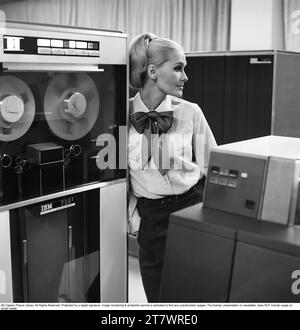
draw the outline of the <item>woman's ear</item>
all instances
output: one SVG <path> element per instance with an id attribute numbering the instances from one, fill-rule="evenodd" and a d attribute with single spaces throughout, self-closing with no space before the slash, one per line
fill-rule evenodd
<path id="1" fill-rule="evenodd" d="M 153 64 L 150 64 L 147 69 L 148 73 L 148 75 L 151 79 L 156 80 L 157 77 L 156 68 Z"/>

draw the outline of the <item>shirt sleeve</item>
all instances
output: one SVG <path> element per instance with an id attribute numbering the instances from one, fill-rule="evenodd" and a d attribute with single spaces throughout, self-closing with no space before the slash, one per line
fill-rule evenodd
<path id="1" fill-rule="evenodd" d="M 137 207 L 137 198 L 134 194 L 132 190 L 131 189 L 129 193 L 128 214 L 128 229 L 129 233 L 136 236 L 139 230 L 141 219 L 138 212 Z"/>
<path id="2" fill-rule="evenodd" d="M 194 104 L 195 109 L 193 121 L 194 121 L 193 132 L 193 145 L 196 161 L 200 167 L 201 171 L 204 175 L 207 175 L 208 164 L 209 162 L 210 151 L 217 146 L 214 136 L 210 128 L 202 111 L 198 105 Z"/>

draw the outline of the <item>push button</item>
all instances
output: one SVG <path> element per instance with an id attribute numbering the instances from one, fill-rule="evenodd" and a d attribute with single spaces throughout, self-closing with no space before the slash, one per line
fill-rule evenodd
<path id="1" fill-rule="evenodd" d="M 93 50 L 89 50 L 88 52 L 89 56 L 93 56 L 98 57 L 100 56 L 100 52 L 98 51 Z"/>
<path id="2" fill-rule="evenodd" d="M 237 188 L 237 181 L 235 180 L 228 180 L 228 187 L 235 188 Z"/>
<path id="3" fill-rule="evenodd" d="M 65 50 L 63 49 L 57 48 L 53 48 L 52 50 L 52 54 L 55 55 L 64 55 L 65 54 Z"/>
<path id="4" fill-rule="evenodd" d="M 227 179 L 225 178 L 219 178 L 218 180 L 218 184 L 223 186 L 227 186 Z"/>
<path id="5" fill-rule="evenodd" d="M 239 172 L 240 171 L 235 170 L 231 170 L 233 169 L 229 170 L 229 176 L 233 178 L 238 178 Z"/>
<path id="6" fill-rule="evenodd" d="M 66 55 L 75 56 L 77 55 L 77 51 L 74 49 L 66 49 L 65 52 Z"/>
<path id="7" fill-rule="evenodd" d="M 229 174 L 229 169 L 225 168 L 220 168 L 220 175 L 224 176 L 228 176 Z"/>
<path id="8" fill-rule="evenodd" d="M 245 203 L 245 207 L 249 209 L 255 209 L 255 203 L 256 205 L 255 201 L 250 200 L 246 200 Z"/>
<path id="9" fill-rule="evenodd" d="M 214 176 L 213 176 L 209 178 L 209 183 L 214 184 L 218 184 L 218 178 Z"/>
<path id="10" fill-rule="evenodd" d="M 51 54 L 51 48 L 38 47 L 38 54 Z"/>
<path id="11" fill-rule="evenodd" d="M 88 56 L 89 54 L 87 50 L 77 50 L 77 55 L 82 56 Z"/>
<path id="12" fill-rule="evenodd" d="M 211 173 L 215 174 L 219 174 L 220 170 L 220 168 L 216 166 L 212 166 L 211 169 Z"/>

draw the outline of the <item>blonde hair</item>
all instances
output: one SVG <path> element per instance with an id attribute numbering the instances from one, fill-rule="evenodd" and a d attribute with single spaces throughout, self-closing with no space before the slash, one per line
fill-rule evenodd
<path id="1" fill-rule="evenodd" d="M 134 38 L 131 43 L 129 51 L 129 56 L 130 72 L 129 76 L 130 85 L 134 88 L 141 89 L 147 79 L 147 69 L 150 64 L 152 64 L 158 67 L 168 60 L 168 53 L 172 50 L 183 50 L 181 46 L 177 43 L 169 39 L 165 38 L 157 38 L 154 34 L 150 33 L 143 33 Z"/>

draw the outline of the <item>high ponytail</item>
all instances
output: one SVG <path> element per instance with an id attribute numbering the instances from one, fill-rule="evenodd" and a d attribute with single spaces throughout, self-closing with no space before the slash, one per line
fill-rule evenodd
<path id="1" fill-rule="evenodd" d="M 140 89 L 144 84 L 146 78 L 146 74 L 148 65 L 148 54 L 149 44 L 156 36 L 151 33 L 145 33 L 140 35 L 133 39 L 131 43 L 129 52 L 130 72 L 130 85 L 135 88 Z"/>
<path id="2" fill-rule="evenodd" d="M 157 38 L 154 34 L 150 33 L 144 33 L 139 35 L 132 40 L 129 51 L 129 56 L 130 72 L 129 76 L 130 84 L 133 88 L 141 89 L 147 79 L 147 70 L 150 63 L 158 67 L 168 60 L 168 55 L 171 50 L 178 49 L 183 51 L 182 47 L 177 43 L 169 39 L 165 38 Z"/>

